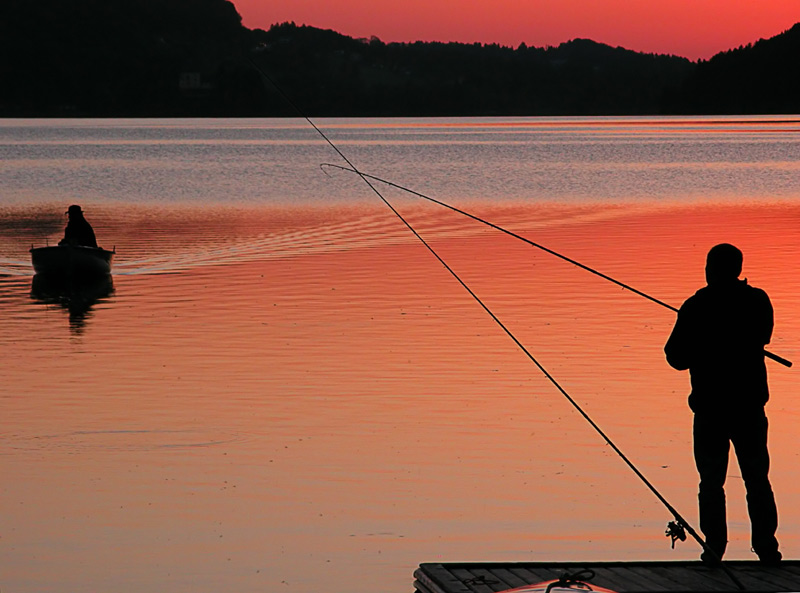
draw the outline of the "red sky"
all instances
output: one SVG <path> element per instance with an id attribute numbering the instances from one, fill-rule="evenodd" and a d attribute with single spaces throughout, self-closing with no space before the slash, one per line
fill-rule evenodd
<path id="1" fill-rule="evenodd" d="M 675 54 L 693 59 L 708 58 L 721 51 L 778 34 L 800 21 L 800 0 L 391 0 L 233 0 L 247 27 L 267 29 L 273 23 L 289 21 L 337 31 L 353 37 L 377 36 L 384 41 L 450 41 L 496 43 L 515 47 L 521 42 L 534 46 L 556 45 L 574 38 L 585 38 L 638 51 Z"/>

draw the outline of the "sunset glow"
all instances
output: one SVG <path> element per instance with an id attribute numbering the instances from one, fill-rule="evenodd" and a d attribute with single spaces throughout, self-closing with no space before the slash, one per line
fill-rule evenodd
<path id="1" fill-rule="evenodd" d="M 521 43 L 538 47 L 558 44 L 576 38 L 585 38 L 638 51 L 679 55 L 693 59 L 708 59 L 716 53 L 780 34 L 800 20 L 800 2 L 796 0 L 700 0 L 655 0 L 648 2 L 629 0 L 540 0 L 525 3 L 509 0 L 406 0 L 400 3 L 376 3 L 365 0 L 342 0 L 334 4 L 323 0 L 233 0 L 247 27 L 268 29 L 272 24 L 288 21 L 333 30 L 354 37 L 376 36 L 385 41 L 448 41 L 494 43 L 515 47 Z"/>

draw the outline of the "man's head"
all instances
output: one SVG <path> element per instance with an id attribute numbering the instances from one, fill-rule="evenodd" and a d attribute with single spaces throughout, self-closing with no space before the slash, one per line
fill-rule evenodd
<path id="1" fill-rule="evenodd" d="M 78 205 L 70 205 L 66 213 L 68 216 L 73 217 L 79 217 L 83 215 L 82 210 L 80 206 Z"/>
<path id="2" fill-rule="evenodd" d="M 731 244 L 723 243 L 712 247 L 707 256 L 705 270 L 706 280 L 709 285 L 723 282 L 730 282 L 736 280 L 742 271 L 743 255 L 741 251 Z"/>

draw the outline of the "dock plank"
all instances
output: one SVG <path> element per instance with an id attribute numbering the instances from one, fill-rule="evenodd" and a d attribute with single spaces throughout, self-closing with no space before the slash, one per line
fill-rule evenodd
<path id="1" fill-rule="evenodd" d="M 660 593 L 669 592 L 669 584 L 664 582 L 664 580 L 656 577 L 647 567 L 639 566 L 623 566 L 615 568 L 621 579 L 630 582 L 643 589 Z"/>
<path id="2" fill-rule="evenodd" d="M 589 583 L 623 593 L 673 593 L 704 592 L 712 593 L 737 591 L 735 584 L 723 569 L 709 567 L 698 561 L 685 561 L 637 562 L 555 562 L 461 563 L 422 564 L 415 574 L 420 585 L 417 589 L 419 593 L 497 593 L 509 589 L 556 579 L 583 569 L 591 569 L 596 575 Z M 749 591 L 755 593 L 780 593 L 800 591 L 800 560 L 785 560 L 781 567 L 764 567 L 755 561 L 738 561 L 726 562 L 726 566 Z"/>
<path id="3" fill-rule="evenodd" d="M 535 584 L 541 582 L 552 580 L 559 577 L 550 577 L 548 572 L 543 574 L 537 571 L 536 572 L 526 567 L 511 565 L 508 569 L 511 573 L 518 577 L 522 580 L 526 581 L 526 584 Z"/>
<path id="4" fill-rule="evenodd" d="M 504 582 L 508 584 L 510 588 L 515 588 L 531 584 L 533 584 L 524 580 L 515 574 L 510 569 L 504 568 L 495 568 L 492 572 L 500 577 Z M 538 580 L 533 582 L 539 582 Z"/>
<path id="5" fill-rule="evenodd" d="M 447 569 L 441 563 L 429 563 L 421 565 L 415 572 L 414 576 L 420 581 L 433 593 L 471 593 L 469 588 L 459 580 Z"/>
<path id="6" fill-rule="evenodd" d="M 715 591 L 720 590 L 723 584 L 717 582 L 715 578 L 710 584 L 708 576 L 699 573 L 695 570 L 688 569 L 679 573 L 661 565 L 654 565 L 649 567 L 649 569 L 655 577 L 667 583 L 671 591 Z"/>
<path id="7" fill-rule="evenodd" d="M 413 585 L 416 593 L 443 593 L 442 589 L 436 588 L 432 589 L 429 587 L 430 583 L 428 582 L 417 579 L 415 579 Z"/>
<path id="8" fill-rule="evenodd" d="M 596 574 L 596 578 L 592 579 L 592 583 L 617 591 L 638 590 L 640 588 L 631 589 L 633 584 L 624 578 L 615 567 L 601 566 L 593 566 L 592 569 Z"/>
<path id="9" fill-rule="evenodd" d="M 490 570 L 487 568 L 476 568 L 469 571 L 477 578 L 482 578 L 486 584 L 496 592 L 505 591 L 514 587 L 501 578 L 499 570 L 495 569 Z"/>
<path id="10" fill-rule="evenodd" d="M 800 565 L 796 565 L 791 563 L 784 563 L 780 568 L 781 571 L 789 572 L 796 576 L 800 577 Z"/>
<path id="11" fill-rule="evenodd" d="M 797 576 L 786 574 L 779 568 L 768 567 L 770 568 L 761 568 L 758 573 L 758 578 L 764 582 L 768 583 L 780 588 L 795 587 L 797 586 Z"/>
<path id="12" fill-rule="evenodd" d="M 450 571 L 462 585 L 466 586 L 469 591 L 476 593 L 496 593 L 496 590 L 484 582 L 484 577 L 475 574 L 467 568 L 459 566 L 454 566 Z"/>

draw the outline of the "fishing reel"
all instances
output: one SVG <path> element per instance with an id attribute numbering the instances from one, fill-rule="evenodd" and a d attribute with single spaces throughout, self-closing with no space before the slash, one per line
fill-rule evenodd
<path id="1" fill-rule="evenodd" d="M 674 550 L 676 541 L 686 541 L 686 532 L 684 527 L 681 523 L 674 521 L 670 521 L 665 532 L 665 535 L 671 538 L 671 546 Z"/>

